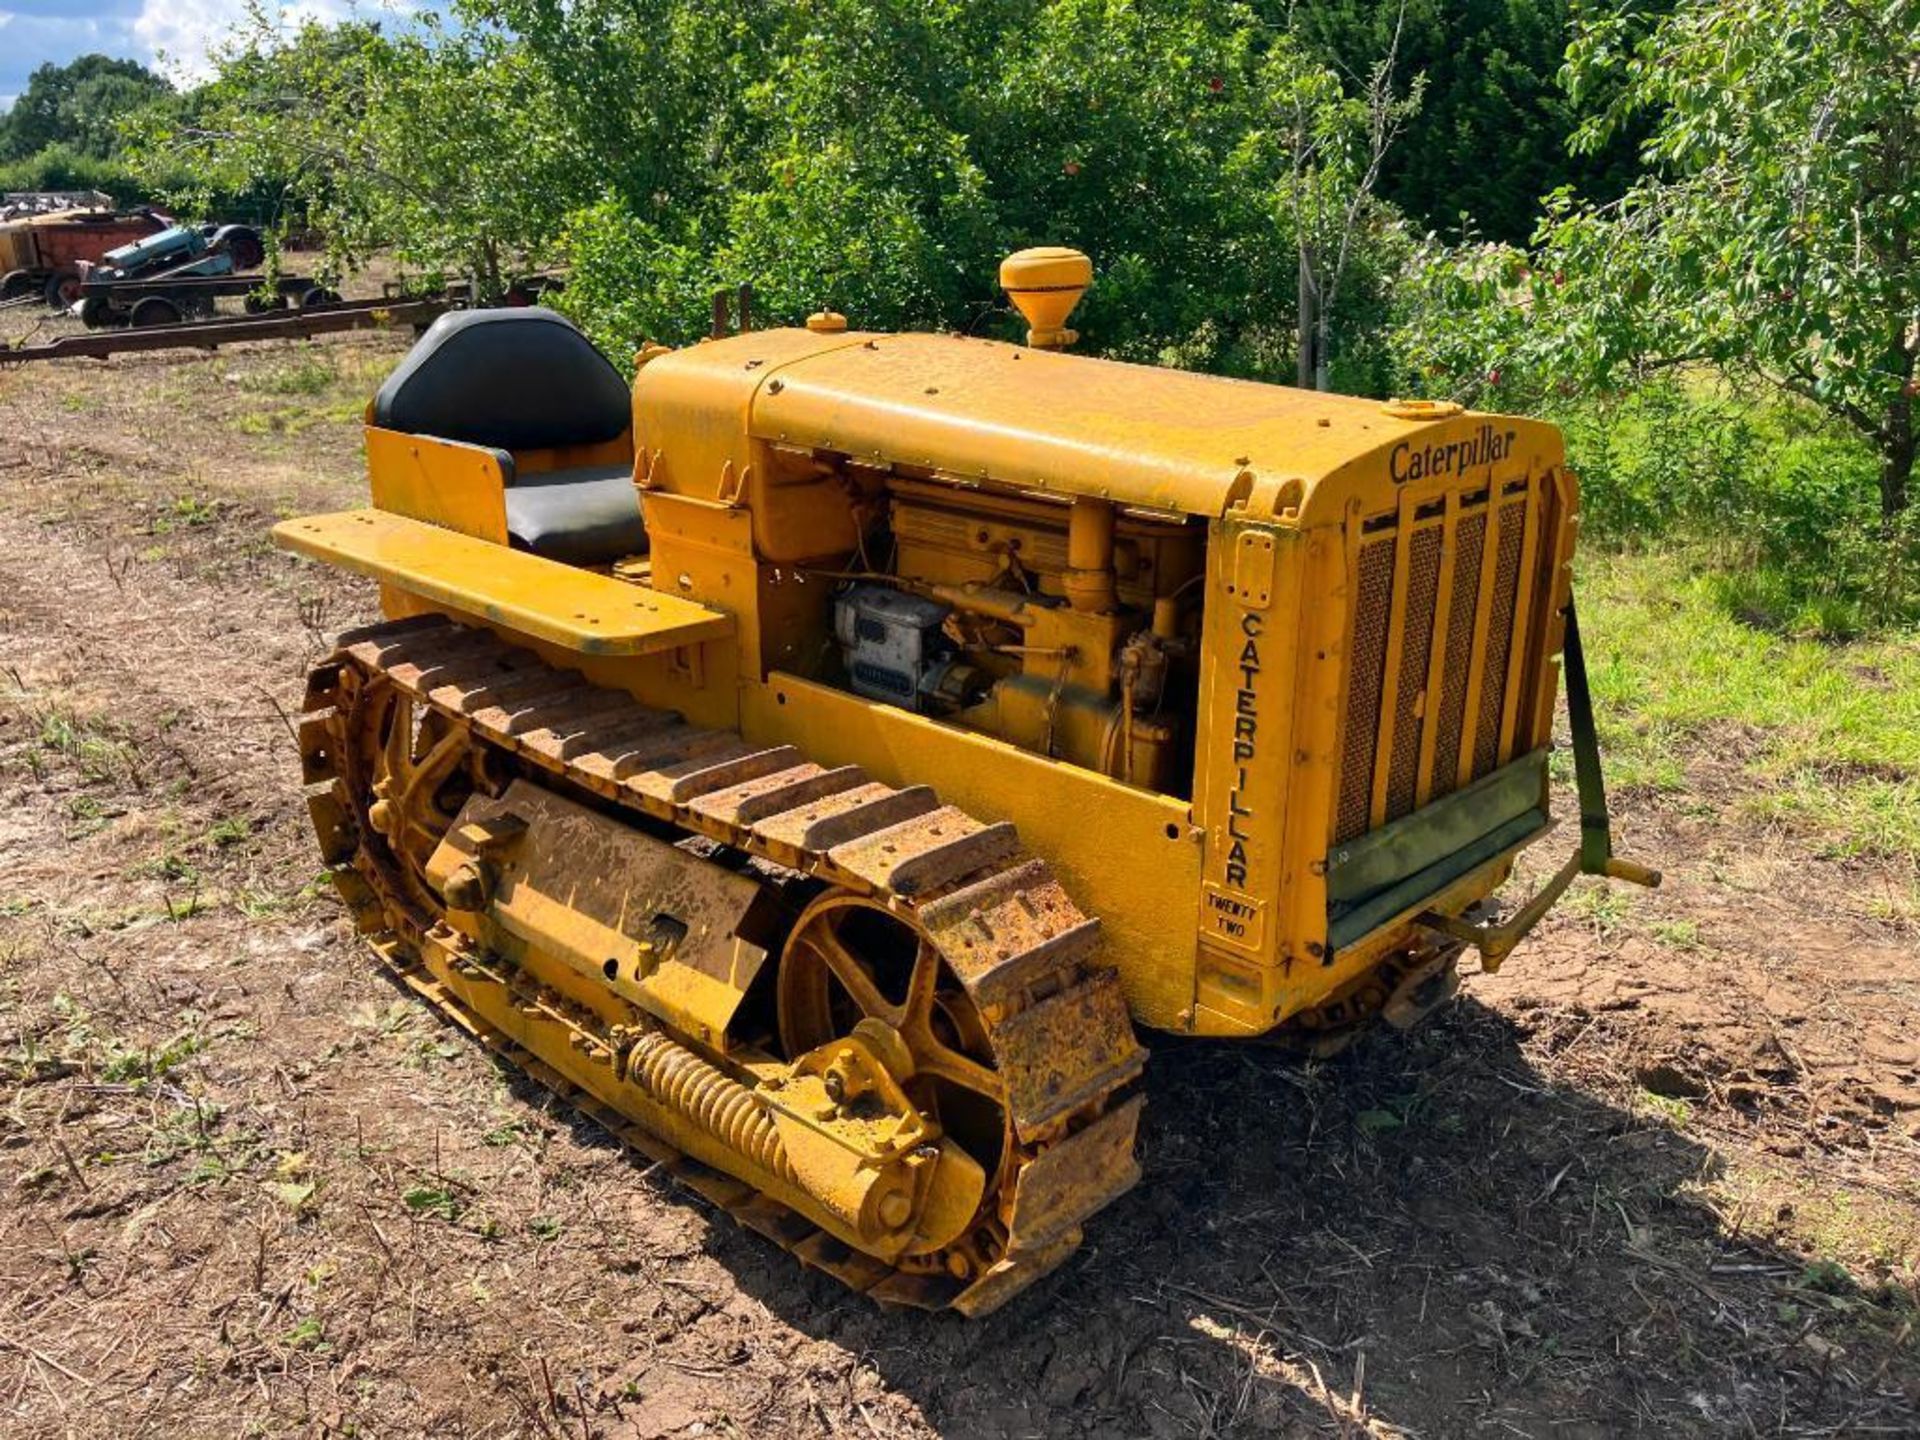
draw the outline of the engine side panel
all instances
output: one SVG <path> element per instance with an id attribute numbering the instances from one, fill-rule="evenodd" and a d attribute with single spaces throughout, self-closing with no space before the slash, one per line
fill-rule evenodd
<path id="1" fill-rule="evenodd" d="M 1125 785 L 905 711 L 789 675 L 774 674 L 764 683 L 742 686 L 742 730 L 753 743 L 792 743 L 825 765 L 859 764 L 875 778 L 890 784 L 936 784 L 943 796 L 985 821 L 1017 819 L 1024 843 L 1048 858 L 1072 893 L 1102 921 L 1102 959 L 1118 969 L 1129 1006 L 1142 1024 L 1169 1030 L 1193 1029 L 1194 949 L 1188 927 L 1200 878 L 1200 837 L 1189 823 L 1187 802 Z M 1221 1020 L 1219 1033 L 1250 1033 L 1253 1027 Z"/>

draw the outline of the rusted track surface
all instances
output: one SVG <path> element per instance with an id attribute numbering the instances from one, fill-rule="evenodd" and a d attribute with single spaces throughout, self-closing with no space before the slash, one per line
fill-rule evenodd
<path id="1" fill-rule="evenodd" d="M 1141 1097 L 1130 1093 L 1144 1063 L 1115 974 L 1097 964 L 1097 923 L 1074 906 L 1045 861 L 1021 854 L 1010 826 L 983 823 L 939 803 L 927 786 L 896 788 L 870 780 L 857 766 L 826 770 L 784 746 L 756 746 L 730 733 L 702 729 L 557 669 L 485 632 L 424 616 L 354 632 L 311 674 L 300 740 L 310 805 L 325 857 L 361 931 L 400 979 L 481 1039 L 740 1222 L 879 1302 L 984 1314 L 1056 1267 L 1080 1244 L 1080 1223 L 1136 1182 L 1134 1147 Z M 390 685 L 527 774 L 870 899 L 913 921 L 980 1008 L 1004 1088 L 1012 1162 L 984 1219 L 998 1235 L 988 1264 L 897 1267 L 855 1250 L 739 1180 L 689 1158 L 621 1111 L 621 1079 L 634 1028 L 551 1004 L 511 968 L 459 947 L 447 928 L 423 923 L 369 840 L 369 795 L 355 794 L 356 696 Z M 561 1026 L 543 1044 L 505 1034 L 480 1011 L 477 986 L 504 988 L 515 1012 L 543 1010 Z M 725 1056 L 637 1012 L 633 1020 L 722 1065 Z"/>
<path id="2" fill-rule="evenodd" d="M 320 309 L 242 317 L 224 317 L 207 321 L 69 335 L 35 345 L 0 349 L 0 364 L 20 364 L 35 361 L 184 348 L 214 349 L 224 344 L 270 339 L 302 337 L 365 328 L 426 324 L 454 305 L 446 299 L 348 302 Z"/>

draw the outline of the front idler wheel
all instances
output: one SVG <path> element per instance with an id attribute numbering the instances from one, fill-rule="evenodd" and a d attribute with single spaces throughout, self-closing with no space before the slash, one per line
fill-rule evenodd
<path id="1" fill-rule="evenodd" d="M 908 1251 L 924 1265 L 966 1279 L 999 1258 L 1006 1245 L 999 1215 L 1016 1161 L 1005 1083 L 999 1071 L 988 1025 L 930 938 L 912 919 L 869 897 L 834 890 L 817 899 L 799 918 L 784 950 L 778 973 L 778 1020 L 782 1047 L 799 1069 L 819 1068 L 830 1093 L 846 1092 L 860 1075 L 883 1072 L 935 1132 L 963 1151 L 987 1178 L 974 1214 L 923 1217 L 920 1230 L 937 1238 Z"/>

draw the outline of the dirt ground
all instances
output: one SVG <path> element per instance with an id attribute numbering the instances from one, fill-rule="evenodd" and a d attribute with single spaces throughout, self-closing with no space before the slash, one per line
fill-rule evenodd
<path id="1" fill-rule="evenodd" d="M 1619 796 L 1624 849 L 1667 870 L 1666 889 L 1628 902 L 1584 890 L 1497 974 L 1470 977 L 1460 1002 L 1414 1035 L 1380 1034 L 1328 1064 L 1151 1037 L 1143 1184 L 1103 1216 L 1068 1267 L 986 1322 L 883 1312 L 788 1259 L 631 1158 L 402 996 L 357 947 L 312 853 L 289 728 L 304 669 L 333 631 L 372 617 L 369 589 L 271 550 L 264 533 L 277 516 L 360 501 L 357 409 L 405 343 L 398 336 L 0 369 L 0 1431 L 9 1437 L 754 1437 L 1920 1435 L 1920 936 L 1877 898 L 1913 879 L 1735 818 L 1742 775 L 1705 735 L 1684 796 Z"/>

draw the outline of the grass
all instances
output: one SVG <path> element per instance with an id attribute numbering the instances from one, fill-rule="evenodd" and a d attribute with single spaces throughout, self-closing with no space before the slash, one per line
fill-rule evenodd
<path id="1" fill-rule="evenodd" d="M 312 398 L 321 396 L 340 382 L 340 368 L 328 351 L 309 345 L 284 359 L 247 376 L 241 381 L 243 388 L 261 393 L 283 396 Z"/>
<path id="2" fill-rule="evenodd" d="M 249 820 L 239 817 L 230 817 L 214 824 L 208 831 L 207 838 L 214 847 L 223 848 L 246 842 L 253 835 L 253 826 Z"/>
<path id="3" fill-rule="evenodd" d="M 416 1185 L 403 1192 L 402 1200 L 408 1210 L 418 1216 L 439 1218 L 451 1222 L 458 1219 L 464 1207 L 450 1189 L 443 1185 Z"/>
<path id="4" fill-rule="evenodd" d="M 1920 625 L 1920 515 L 1889 540 L 1881 534 L 1877 484 L 1880 459 L 1867 440 L 1808 403 L 1716 377 L 1708 370 L 1687 370 L 1620 394 L 1582 397 L 1556 405 L 1554 417 L 1565 427 L 1570 463 L 1582 480 L 1582 517 L 1588 536 L 1656 547 L 1686 546 L 1713 572 L 1709 583 L 1727 610 L 1784 632 L 1844 639 L 1893 625 Z"/>
<path id="5" fill-rule="evenodd" d="M 59 705 L 48 705 L 39 713 L 38 749 L 48 755 L 63 757 L 73 763 L 85 783 L 137 783 L 140 770 L 138 752 L 119 727 L 107 717 L 87 714 Z M 38 773 L 37 758 L 30 751 L 25 762 Z"/>
<path id="6" fill-rule="evenodd" d="M 1693 1115 L 1693 1106 L 1683 1098 L 1662 1095 L 1642 1089 L 1634 1097 L 1634 1103 L 1649 1115 L 1655 1117 L 1675 1130 L 1684 1130 Z"/>
<path id="7" fill-rule="evenodd" d="M 1758 1234 L 1770 1237 L 1783 1253 L 1807 1256 L 1806 1269 L 1794 1288 L 1842 1296 L 1890 1285 L 1907 1311 L 1920 1311 L 1920 1233 L 1915 1230 L 1915 1202 L 1910 1198 L 1842 1186 L 1823 1174 L 1798 1171 L 1769 1157 L 1735 1155 L 1726 1172 L 1703 1187 L 1725 1213 L 1744 1217 Z"/>
<path id="8" fill-rule="evenodd" d="M 376 387 L 391 364 L 389 357 L 361 355 L 334 347 L 307 346 L 263 367 L 233 374 L 239 389 L 275 402 L 248 406 L 232 416 L 229 424 L 240 433 L 253 437 L 298 436 L 316 424 L 352 423 L 362 414 L 368 394 Z"/>
<path id="9" fill-rule="evenodd" d="M 1840 642 L 1788 635 L 1760 626 L 1729 605 L 1723 575 L 1683 550 L 1583 557 L 1579 581 L 1582 621 L 1611 779 L 1617 787 L 1643 787 L 1676 795 L 1730 789 L 1732 805 L 1749 817 L 1810 835 L 1829 855 L 1868 855 L 1920 864 L 1920 633 L 1900 631 Z"/>
<path id="10" fill-rule="evenodd" d="M 47 1017 L 36 1027 L 22 1026 L 9 1052 L 0 1052 L 0 1073 L 10 1072 L 16 1080 L 30 1077 L 50 1066 L 82 1068 L 102 1083 L 140 1090 L 162 1080 L 204 1050 L 210 1041 L 199 1027 L 199 1018 L 188 1011 L 186 1026 L 157 1043 L 117 1034 L 105 1033 L 91 1011 L 70 995 L 60 991 L 50 999 Z"/>
<path id="11" fill-rule="evenodd" d="M 358 405 L 320 409 L 294 405 L 267 408 L 248 409 L 237 414 L 232 421 L 233 427 L 242 434 L 258 437 L 275 436 L 299 436 L 317 423 L 348 421 L 360 414 Z"/>
<path id="12" fill-rule="evenodd" d="M 192 493 L 182 493 L 158 509 L 151 523 L 150 534 L 164 534 L 184 528 L 197 528 L 218 523 L 224 506 L 222 502 Z"/>
<path id="13" fill-rule="evenodd" d="M 1634 907 L 1633 894 L 1622 887 L 1591 879 L 1584 880 L 1569 892 L 1563 903 L 1565 913 L 1590 925 L 1601 936 L 1609 935 L 1626 925 Z"/>
<path id="14" fill-rule="evenodd" d="M 1699 922 L 1690 919 L 1679 919 L 1671 921 L 1657 922 L 1651 927 L 1650 933 L 1657 942 L 1668 949 L 1690 951 L 1701 947 Z"/>
<path id="15" fill-rule="evenodd" d="M 109 1041 L 99 1067 L 100 1079 L 106 1083 L 142 1084 L 158 1080 L 205 1048 L 206 1040 L 199 1034 L 187 1030 L 175 1035 L 158 1046 L 134 1044 L 118 1038 Z"/>

